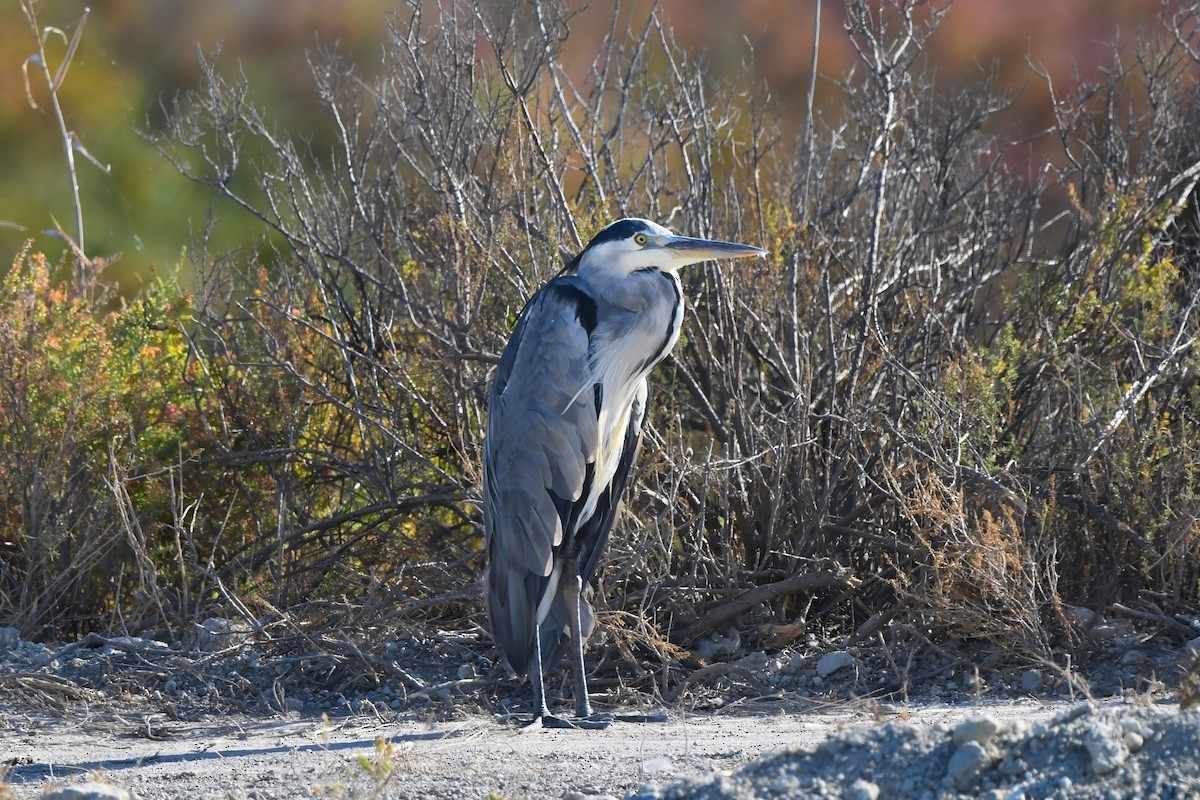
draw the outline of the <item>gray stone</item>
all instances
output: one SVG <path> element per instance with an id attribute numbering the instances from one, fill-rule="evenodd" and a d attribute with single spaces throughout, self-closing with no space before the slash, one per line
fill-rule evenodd
<path id="1" fill-rule="evenodd" d="M 4 653 L 19 643 L 18 629 L 11 626 L 0 627 L 0 653 Z"/>
<path id="2" fill-rule="evenodd" d="M 1021 689 L 1026 692 L 1032 694 L 1037 692 L 1042 688 L 1044 680 L 1040 672 L 1034 669 L 1030 669 L 1023 673 L 1020 682 Z"/>
<path id="3" fill-rule="evenodd" d="M 722 656 L 728 656 L 737 653 L 741 645 L 740 633 L 734 628 L 730 628 L 725 635 L 715 632 L 697 642 L 695 649 L 698 656 L 705 661 L 711 662 Z"/>
<path id="4" fill-rule="evenodd" d="M 855 663 L 854 657 L 849 653 L 845 651 L 836 651 L 827 653 L 820 658 L 817 664 L 817 672 L 819 677 L 826 677 L 843 668 L 851 665 Z"/>
<path id="5" fill-rule="evenodd" d="M 737 666 L 754 673 L 760 673 L 766 670 L 768 662 L 768 658 L 765 652 L 761 651 L 755 651 L 733 662 Z"/>
<path id="6" fill-rule="evenodd" d="M 1129 650 L 1120 657 L 1119 664 L 1126 666 L 1136 666 L 1144 664 L 1151 660 L 1147 654 L 1139 650 Z"/>
<path id="7" fill-rule="evenodd" d="M 1100 619 L 1098 614 L 1094 611 L 1083 607 L 1068 607 L 1066 611 L 1066 615 L 1071 622 L 1079 629 L 1086 630 L 1090 628 Z"/>
<path id="8" fill-rule="evenodd" d="M 249 633 L 247 626 L 242 622 L 219 618 L 208 618 L 194 628 L 196 643 L 203 652 L 211 652 L 238 645 L 245 641 Z"/>

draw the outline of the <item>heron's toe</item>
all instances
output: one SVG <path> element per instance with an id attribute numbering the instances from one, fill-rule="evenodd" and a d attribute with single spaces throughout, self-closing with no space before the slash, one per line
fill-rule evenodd
<path id="1" fill-rule="evenodd" d="M 607 714 L 591 714 L 591 715 L 573 718 L 567 722 L 573 727 L 588 730 L 601 730 L 606 729 L 614 722 L 614 717 Z"/>
<path id="2" fill-rule="evenodd" d="M 618 714 L 614 716 L 616 721 L 632 723 L 665 723 L 669 721 L 669 716 L 665 713 L 655 713 L 653 714 Z"/>

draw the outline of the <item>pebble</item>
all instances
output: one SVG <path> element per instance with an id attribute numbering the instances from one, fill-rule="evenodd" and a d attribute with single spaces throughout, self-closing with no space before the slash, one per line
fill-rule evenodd
<path id="1" fill-rule="evenodd" d="M 1029 669 L 1022 674 L 1020 682 L 1021 689 L 1026 692 L 1032 694 L 1037 692 L 1042 688 L 1044 680 L 1042 675 L 1037 669 Z"/>
<path id="2" fill-rule="evenodd" d="M 843 668 L 855 663 L 854 657 L 849 653 L 845 651 L 836 651 L 827 653 L 820 658 L 817 664 L 817 672 L 818 676 L 824 678 Z"/>

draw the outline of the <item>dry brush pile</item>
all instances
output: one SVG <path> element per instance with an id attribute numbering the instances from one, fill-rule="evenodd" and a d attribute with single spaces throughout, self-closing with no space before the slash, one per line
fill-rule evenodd
<path id="1" fill-rule="evenodd" d="M 176 99 L 156 143 L 181 172 L 263 224 L 264 238 L 241 253 L 190 251 L 197 283 L 183 314 L 170 287 L 159 287 L 138 329 L 171 341 L 136 341 L 142 364 L 174 359 L 139 392 L 96 386 L 117 409 L 97 418 L 86 393 L 49 429 L 12 394 L 0 402 L 5 471 L 0 559 L 0 618 L 43 638 L 96 628 L 186 625 L 213 613 L 247 616 L 269 637 L 328 631 L 358 643 L 394 625 L 478 626 L 481 535 L 476 497 L 488 378 L 524 300 L 611 218 L 648 216 L 683 233 L 757 243 L 772 252 L 762 264 L 694 267 L 683 276 L 691 306 L 679 347 L 657 373 L 644 457 L 601 578 L 607 639 L 636 660 L 675 663 L 701 636 L 736 625 L 756 646 L 777 647 L 803 636 L 977 639 L 1031 658 L 1072 646 L 1064 606 L 1123 607 L 1167 625 L 1200 605 L 1196 315 L 1198 206 L 1197 9 L 1164 15 L 1135 46 L 1115 52 L 1104 82 L 1052 90 L 1055 125 L 1032 141 L 1014 142 L 996 120 L 1006 103 L 983 75 L 966 87 L 937 80 L 923 48 L 942 12 L 922 4 L 847 2 L 847 30 L 859 62 L 800 129 L 753 75 L 753 50 L 731 79 L 677 48 L 657 17 L 612 32 L 585 76 L 573 76 L 559 57 L 574 20 L 551 3 L 413 6 L 395 17 L 379 79 L 365 79 L 332 52 L 313 54 L 313 78 L 337 136 L 321 142 L 276 129 L 241 75 L 206 61 L 204 87 Z M 27 310 L 6 298 L 0 335 L 6 372 L 26 362 L 34 341 L 16 323 Z M 101 326 L 131 325 L 128 311 L 104 317 L 102 295 L 89 305 Z M 14 276 L 37 267 L 20 258 Z"/>

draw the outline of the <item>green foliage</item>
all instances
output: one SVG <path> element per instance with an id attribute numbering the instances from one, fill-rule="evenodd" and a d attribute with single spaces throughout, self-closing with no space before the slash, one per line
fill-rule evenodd
<path id="1" fill-rule="evenodd" d="M 139 509 L 152 519 L 167 514 L 168 496 L 160 478 L 149 476 L 179 457 L 181 450 L 194 451 L 194 403 L 185 382 L 187 350 L 177 322 L 187 300 L 162 288 L 148 292 L 138 302 L 111 312 L 75 297 L 67 284 L 51 280 L 51 270 L 42 255 L 21 253 L 4 279 L 0 300 L 0 399 L 0 547 L 6 567 L 0 587 L 0 610 L 34 633 L 64 614 L 76 625 L 90 627 L 113 611 L 112 591 L 129 557 L 116 514 L 114 487 L 131 488 L 137 495 Z M 91 619 L 80 617 L 82 607 L 90 608 Z"/>

